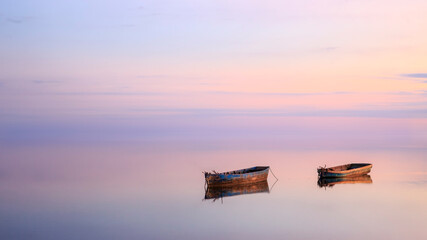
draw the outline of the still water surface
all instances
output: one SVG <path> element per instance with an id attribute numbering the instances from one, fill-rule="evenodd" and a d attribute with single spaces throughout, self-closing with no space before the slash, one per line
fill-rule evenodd
<path id="1" fill-rule="evenodd" d="M 256 148 L 222 147 L 211 142 L 203 148 L 193 147 L 196 143 L 135 143 L 129 144 L 114 144 L 110 143 L 86 145 L 70 144 L 49 144 L 10 146 L 2 148 L 0 172 L 0 239 L 7 239 L 427 239 L 427 151 L 423 149 L 364 149 L 348 150 L 326 149 L 277 149 L 260 146 Z M 270 174 L 267 185 L 261 186 L 258 193 L 213 199 L 205 199 L 204 179 L 202 171 L 223 171 L 239 169 L 258 165 L 270 165 L 279 182 Z M 352 184 L 337 184 L 330 187 L 319 187 L 317 182 L 316 167 L 326 164 L 330 166 L 349 162 L 370 162 L 374 165 L 368 182 Z"/>

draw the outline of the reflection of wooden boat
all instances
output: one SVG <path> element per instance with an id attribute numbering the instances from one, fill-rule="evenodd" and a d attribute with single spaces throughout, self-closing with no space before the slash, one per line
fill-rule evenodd
<path id="1" fill-rule="evenodd" d="M 325 178 L 326 177 L 344 177 L 357 176 L 366 174 L 370 172 L 372 167 L 372 164 L 364 163 L 352 163 L 350 164 L 342 165 L 334 167 L 329 168 L 319 167 L 317 170 L 319 177 Z"/>
<path id="2" fill-rule="evenodd" d="M 319 178 L 318 182 L 317 183 L 319 187 L 331 187 L 335 185 L 336 184 L 352 184 L 363 183 L 368 184 L 372 183 L 372 179 L 371 179 L 370 175 L 362 175 L 360 176 L 351 177 L 335 178 Z"/>
<path id="3" fill-rule="evenodd" d="M 257 166 L 250 168 L 244 169 L 221 173 L 215 173 L 217 172 L 212 173 L 204 172 L 205 176 L 205 180 L 208 186 L 222 186 L 254 183 L 268 180 L 267 179 L 269 170 L 269 166 Z"/>
<path id="4" fill-rule="evenodd" d="M 268 183 L 265 179 L 265 181 L 259 182 L 252 184 L 243 184 L 231 186 L 226 186 L 212 187 L 208 186 L 205 193 L 205 200 L 210 199 L 216 199 L 224 197 L 228 197 L 248 194 L 261 193 L 269 193 L 269 188 Z"/>

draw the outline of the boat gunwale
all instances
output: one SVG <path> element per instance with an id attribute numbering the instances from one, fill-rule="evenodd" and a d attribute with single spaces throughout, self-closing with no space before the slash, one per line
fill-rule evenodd
<path id="1" fill-rule="evenodd" d="M 268 171 L 270 167 L 268 166 L 257 166 L 253 167 L 242 169 L 230 171 L 218 173 L 206 173 L 206 176 L 217 176 L 222 175 L 226 176 L 233 175 L 240 176 L 248 174 L 260 173 L 266 171 Z M 249 172 L 243 172 L 243 171 L 251 169 L 256 169 L 258 168 L 262 168 L 262 169 Z M 240 172 L 242 173 L 237 173 Z M 234 172 L 236 173 L 233 173 Z"/>
<path id="2" fill-rule="evenodd" d="M 342 174 L 349 173 L 366 169 L 368 169 L 372 168 L 372 164 L 368 163 L 353 163 L 351 164 L 347 164 L 346 164 L 333 167 L 325 169 L 325 172 L 330 173 Z M 353 164 L 355 164 L 366 165 L 361 167 L 345 170 L 330 170 L 330 169 L 344 166 L 348 165 L 352 165 Z"/>

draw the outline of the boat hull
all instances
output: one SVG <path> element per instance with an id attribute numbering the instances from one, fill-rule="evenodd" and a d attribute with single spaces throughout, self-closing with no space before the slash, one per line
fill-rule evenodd
<path id="1" fill-rule="evenodd" d="M 317 169 L 319 177 L 324 178 L 337 178 L 350 177 L 359 176 L 367 174 L 371 171 L 372 167 L 372 164 L 366 164 L 363 163 L 359 164 L 351 164 L 345 165 L 329 168 L 321 168 Z"/>
<path id="2" fill-rule="evenodd" d="M 239 170 L 223 173 L 218 173 L 214 174 L 206 173 L 205 176 L 206 183 L 210 186 L 228 186 L 244 184 L 248 184 L 266 181 L 268 177 L 269 167 L 254 167 L 251 168 Z"/>

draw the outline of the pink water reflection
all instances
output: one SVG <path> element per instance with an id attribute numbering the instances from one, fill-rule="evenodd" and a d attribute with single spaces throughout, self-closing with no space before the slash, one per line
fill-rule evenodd
<path id="1" fill-rule="evenodd" d="M 215 239 L 219 237 L 226 239 L 244 236 L 250 239 L 261 237 L 261 232 L 273 239 L 291 238 L 296 239 L 329 239 L 331 233 L 348 235 L 348 240 L 362 237 L 360 230 L 364 232 L 363 237 L 370 239 L 400 239 L 405 236 L 414 239 L 424 239 L 427 235 L 423 227 L 427 218 L 427 166 L 425 160 L 426 152 L 421 150 L 340 150 L 229 150 L 208 149 L 196 150 L 187 147 L 174 147 L 170 145 L 154 146 L 134 145 L 110 147 L 78 146 L 9 148 L 3 152 L 0 190 L 1 214 L 9 219 L 2 228 L 3 236 L 21 236 L 33 233 L 36 239 L 64 236 L 73 233 L 80 237 L 100 238 L 113 236 L 131 239 L 143 238 L 147 239 L 200 238 Z M 202 201 L 205 193 L 202 171 L 214 169 L 218 171 L 238 169 L 257 165 L 270 165 L 279 180 L 269 194 L 244 195 L 225 199 L 224 204 Z M 373 162 L 372 184 L 354 184 L 338 185 L 326 190 L 317 187 L 316 167 L 323 164 L 334 165 L 348 162 Z M 275 181 L 270 175 L 269 185 Z"/>

